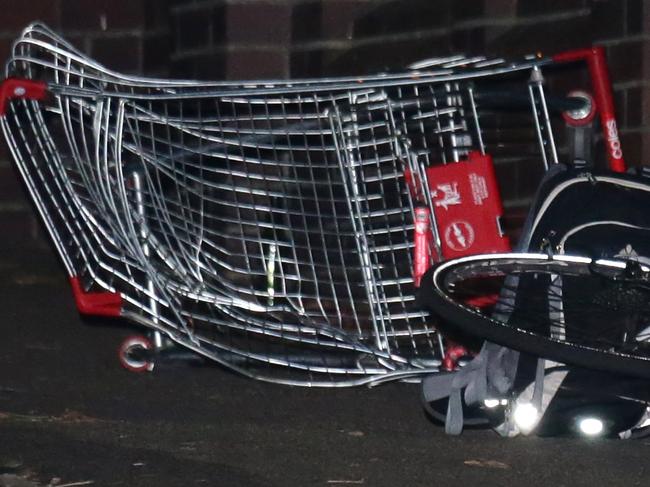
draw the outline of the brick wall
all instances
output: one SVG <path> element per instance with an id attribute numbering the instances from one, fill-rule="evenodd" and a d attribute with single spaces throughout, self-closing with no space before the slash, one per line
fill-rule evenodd
<path id="1" fill-rule="evenodd" d="M 115 69 L 128 73 L 149 73 L 153 75 L 168 75 L 170 50 L 168 20 L 168 0 L 2 0 L 3 13 L 0 17 L 0 63 L 8 58 L 12 42 L 26 25 L 36 20 L 42 21 L 54 30 L 63 34 L 69 41 L 100 62 Z M 3 238 L 23 238 L 26 233 L 32 235 L 36 241 L 42 238 L 39 224 L 18 180 L 18 175 L 10 161 L 10 157 L 4 143 L 0 143 L 0 221 L 3 226 Z"/>
<path id="2" fill-rule="evenodd" d="M 597 42 L 606 46 L 612 72 L 623 144 L 628 159 L 635 164 L 650 159 L 650 109 L 650 9 L 650 0 L 214 0 L 4 0 L 0 31 L 0 58 L 7 58 L 11 41 L 28 22 L 38 19 L 47 23 L 89 54 L 112 68 L 126 72 L 161 76 L 212 79 L 264 78 L 364 73 L 404 65 L 416 59 L 455 52 L 510 56 L 541 50 L 552 52 Z M 0 155 L 0 221 L 28 222 L 31 211 L 5 154 Z M 514 198 L 530 191 L 535 181 L 525 178 L 526 172 L 513 168 L 504 174 L 510 187 L 506 193 Z"/>

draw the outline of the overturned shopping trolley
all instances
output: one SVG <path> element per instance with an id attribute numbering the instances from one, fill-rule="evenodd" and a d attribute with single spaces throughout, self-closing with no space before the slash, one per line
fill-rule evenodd
<path id="1" fill-rule="evenodd" d="M 414 303 L 417 280 L 431 262 L 450 255 L 507 250 L 508 242 L 498 227 L 501 211 L 491 160 L 521 163 L 539 172 L 558 159 L 540 70 L 555 61 L 534 55 L 518 63 L 456 57 L 429 61 L 402 73 L 355 78 L 219 83 L 149 79 L 121 75 L 93 62 L 42 25 L 34 24 L 15 42 L 2 90 L 3 130 L 23 178 L 69 274 L 81 313 L 123 317 L 157 332 L 155 349 L 174 342 L 249 376 L 283 383 L 340 386 L 411 377 L 438 370 L 447 347 L 431 318 Z M 134 368 L 151 368 L 148 361 L 125 359 Z M 149 347 L 147 340 L 126 343 L 125 354 L 133 347 Z"/>

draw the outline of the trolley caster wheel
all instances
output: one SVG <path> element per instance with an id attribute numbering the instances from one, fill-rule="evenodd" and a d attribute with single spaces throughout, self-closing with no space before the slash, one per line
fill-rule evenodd
<path id="1" fill-rule="evenodd" d="M 137 335 L 128 337 L 124 340 L 118 350 L 118 357 L 121 365 L 126 369 L 132 372 L 149 372 L 153 370 L 154 364 L 151 351 L 154 351 L 154 346 L 150 340 L 143 336 Z"/>

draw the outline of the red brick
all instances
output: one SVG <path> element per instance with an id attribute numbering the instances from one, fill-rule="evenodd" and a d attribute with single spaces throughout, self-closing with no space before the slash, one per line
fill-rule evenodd
<path id="1" fill-rule="evenodd" d="M 519 1 L 517 11 L 518 15 L 525 16 L 540 15 L 584 8 L 586 3 L 586 0 L 555 0 L 529 1 Z"/>
<path id="2" fill-rule="evenodd" d="M 176 14 L 174 20 L 177 46 L 176 44 L 176 50 L 187 50 L 204 47 L 208 46 L 210 41 L 211 21 L 211 8 L 201 9 L 180 12 Z"/>
<path id="3" fill-rule="evenodd" d="M 641 124 L 644 125 L 650 125 L 650 88 L 646 87 L 642 89 L 641 111 L 642 115 L 642 119 Z"/>
<path id="4" fill-rule="evenodd" d="M 177 79 L 189 79 L 200 78 L 200 76 L 197 76 L 195 66 L 194 59 L 190 57 L 184 57 L 182 58 L 173 60 L 170 64 L 169 69 L 169 77 Z"/>
<path id="5" fill-rule="evenodd" d="M 281 50 L 272 51 L 248 49 L 240 49 L 228 53 L 226 64 L 226 72 L 229 79 L 282 78 L 286 78 L 288 74 L 288 53 Z"/>
<path id="6" fill-rule="evenodd" d="M 228 41 L 228 28 L 227 30 L 228 17 L 226 11 L 228 7 L 227 5 L 222 5 L 218 6 L 213 6 L 211 13 L 212 19 L 212 41 L 214 46 L 224 46 Z"/>
<path id="7" fill-rule="evenodd" d="M 106 30 L 123 29 L 136 29 L 144 27 L 146 22 L 145 10 L 146 4 L 145 0 L 85 0 L 81 2 L 77 0 L 61 0 L 61 25 L 64 30 L 102 30 L 102 17 L 106 18 Z"/>
<path id="8" fill-rule="evenodd" d="M 642 142 L 642 150 L 640 164 L 648 166 L 650 165 L 650 131 L 646 131 L 641 132 Z"/>
<path id="9" fill-rule="evenodd" d="M 626 90 L 616 90 L 613 92 L 614 104 L 618 123 L 621 129 L 629 126 L 627 122 L 627 105 L 626 98 L 627 100 Z"/>
<path id="10" fill-rule="evenodd" d="M 644 114 L 643 105 L 643 90 L 640 88 L 631 88 L 627 90 L 626 97 L 626 105 L 625 110 L 626 114 L 625 121 L 625 126 L 633 128 L 638 127 L 643 124 L 643 118 Z"/>
<path id="11" fill-rule="evenodd" d="M 643 76 L 643 64 L 644 45 L 643 41 L 638 40 L 634 40 L 611 46 L 607 49 L 607 56 L 611 77 L 613 83 L 640 80 Z"/>
<path id="12" fill-rule="evenodd" d="M 451 15 L 452 21 L 456 22 L 464 20 L 479 18 L 483 16 L 485 8 L 485 0 L 464 0 L 451 3 Z"/>
<path id="13" fill-rule="evenodd" d="M 518 0 L 491 0 L 487 2 L 486 1 L 485 6 L 484 15 L 489 18 L 510 17 L 514 17 L 516 13 L 518 4 Z"/>
<path id="14" fill-rule="evenodd" d="M 99 62 L 111 69 L 128 73 L 139 73 L 141 70 L 141 55 L 142 51 L 141 47 L 142 39 L 131 36 L 126 37 L 94 39 L 92 43 L 92 57 Z"/>
<path id="15" fill-rule="evenodd" d="M 450 54 L 449 36 L 440 36 L 432 35 L 386 43 L 380 37 L 375 42 L 336 51 L 332 50 L 323 60 L 323 70 L 329 74 L 364 74 L 403 67 L 415 61 L 431 57 Z"/>
<path id="16" fill-rule="evenodd" d="M 320 31 L 322 39 L 348 39 L 352 37 L 354 29 L 354 24 L 357 19 L 361 17 L 368 8 L 366 4 L 341 0 L 329 0 L 322 3 L 322 10 Z"/>
<path id="17" fill-rule="evenodd" d="M 149 36 L 143 40 L 143 73 L 160 75 L 169 72 L 170 60 L 170 55 L 172 48 L 171 40 L 169 34 L 160 34 L 158 35 Z"/>
<path id="18" fill-rule="evenodd" d="M 291 54 L 290 59 L 291 77 L 298 78 L 312 77 L 321 76 L 323 74 L 323 57 L 325 53 L 322 49 L 317 50 L 300 50 Z"/>
<path id="19" fill-rule="evenodd" d="M 170 6 L 168 1 L 154 0 L 143 0 L 144 2 L 143 8 L 145 13 L 145 23 L 144 25 L 147 30 L 157 30 L 161 29 L 165 30 L 168 29 L 169 23 Z"/>
<path id="20" fill-rule="evenodd" d="M 373 59 L 372 54 L 374 50 L 368 47 L 352 47 L 324 50 L 321 55 L 322 75 L 341 75 L 345 76 L 350 75 L 362 75 L 377 71 L 376 67 L 377 59 Z"/>
<path id="21" fill-rule="evenodd" d="M 437 1 L 425 0 L 411 0 L 406 4 L 399 2 L 371 2 L 364 13 L 355 22 L 354 33 L 355 37 L 372 37 L 385 34 L 407 33 L 418 30 L 427 30 L 448 27 L 452 21 L 451 10 L 451 0 L 441 0 Z"/>
<path id="22" fill-rule="evenodd" d="M 509 57 L 532 53 L 542 49 L 547 52 L 557 52 L 570 49 L 581 48 L 591 44 L 595 34 L 589 16 L 575 16 L 563 20 L 549 21 L 524 25 L 515 25 L 503 31 L 498 37 L 490 31 L 490 41 L 485 47 L 487 52 Z"/>
<path id="23" fill-rule="evenodd" d="M 294 46 L 298 46 L 302 43 L 333 38 L 329 35 L 324 35 L 325 30 L 329 33 L 330 30 L 338 28 L 345 30 L 347 24 L 351 21 L 351 17 L 347 15 L 343 12 L 344 17 L 342 19 L 325 16 L 329 9 L 336 10 L 340 2 L 333 1 L 327 2 L 323 2 L 316 0 L 311 0 L 302 2 L 294 6 L 292 11 L 291 28 L 291 39 Z M 357 5 L 354 3 L 348 2 L 344 2 L 345 5 Z M 335 35 L 333 37 L 340 38 L 345 36 Z M 336 13 L 341 13 L 340 9 Z M 339 19 L 343 25 L 340 25 Z"/>
<path id="24" fill-rule="evenodd" d="M 371 2 L 347 0 L 329 0 L 322 2 L 318 0 L 314 0 L 301 3 L 294 8 L 293 29 L 293 41 L 336 40 L 350 40 L 354 38 L 397 32 L 410 29 L 403 22 L 414 23 L 404 19 L 404 13 L 408 11 L 414 12 L 413 17 L 417 16 L 422 8 L 422 1 L 403 5 L 401 9 L 397 6 L 375 4 Z M 401 12 L 398 16 L 394 17 L 391 8 Z M 376 21 L 376 28 L 373 32 L 372 26 Z M 442 7 L 446 15 L 448 8 Z M 427 28 L 438 24 L 433 22 Z M 441 0 L 443 3 L 448 0 Z"/>
<path id="25" fill-rule="evenodd" d="M 643 21 L 644 17 L 643 12 L 643 0 L 626 0 L 626 23 L 625 34 L 629 36 L 632 35 L 636 35 L 642 32 L 643 28 Z"/>
<path id="26" fill-rule="evenodd" d="M 480 55 L 484 54 L 485 48 L 485 28 L 481 27 L 474 27 L 476 28 L 454 30 L 451 35 L 451 46 L 453 51 L 462 53 L 468 55 Z"/>
<path id="27" fill-rule="evenodd" d="M 290 35 L 292 5 L 287 3 L 275 4 L 263 2 L 230 3 L 226 10 L 227 21 L 226 25 L 228 42 L 235 44 L 237 43 L 252 44 L 259 43 L 281 45 L 288 43 Z"/>
<path id="28" fill-rule="evenodd" d="M 59 27 L 60 17 L 58 5 L 59 2 L 55 0 L 3 0 L 2 5 L 2 15 L 1 19 L 2 25 L 2 30 L 9 31 L 14 31 L 17 33 L 33 21 L 38 20 L 47 24 L 53 28 Z"/>
<path id="29" fill-rule="evenodd" d="M 597 34 L 598 39 L 602 40 L 609 39 L 614 39 L 623 36 L 626 24 L 624 2 L 622 1 L 605 1 L 603 2 L 594 2 L 592 5 L 592 12 L 591 16 L 593 29 Z"/>
<path id="30" fill-rule="evenodd" d="M 202 55 L 184 57 L 184 58 L 173 61 L 171 65 L 170 76 L 174 78 L 193 79 L 199 79 L 211 81 L 224 79 L 226 76 L 226 52 L 221 53 L 214 53 Z"/>

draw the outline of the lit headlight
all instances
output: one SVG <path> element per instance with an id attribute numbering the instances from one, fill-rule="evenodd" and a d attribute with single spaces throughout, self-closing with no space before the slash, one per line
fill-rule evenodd
<path id="1" fill-rule="evenodd" d="M 528 433 L 535 427 L 539 419 L 539 413 L 536 407 L 529 403 L 518 403 L 515 407 L 513 413 L 513 418 L 515 423 L 523 433 Z"/>
<path id="2" fill-rule="evenodd" d="M 603 421 L 597 418 L 593 417 L 586 417 L 578 420 L 578 427 L 581 433 L 587 436 L 597 436 L 601 434 L 604 430 L 604 426 Z"/>
<path id="3" fill-rule="evenodd" d="M 485 399 L 484 402 L 484 406 L 487 408 L 492 409 L 500 405 L 500 401 L 497 399 Z"/>

